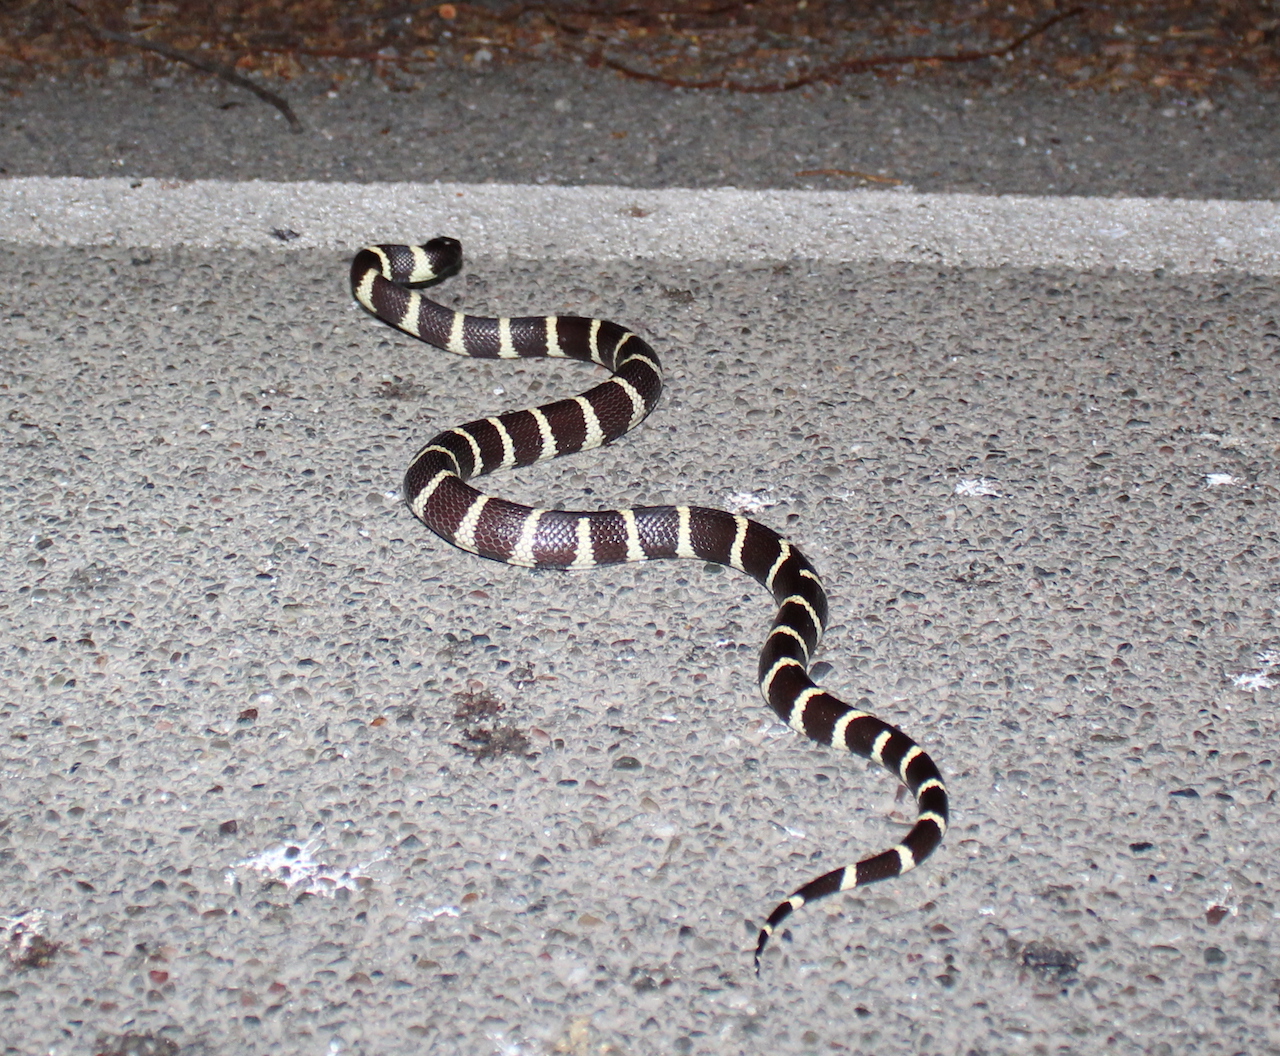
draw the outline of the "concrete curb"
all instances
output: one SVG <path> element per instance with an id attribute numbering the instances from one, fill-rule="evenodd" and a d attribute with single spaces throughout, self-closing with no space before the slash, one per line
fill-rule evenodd
<path id="1" fill-rule="evenodd" d="M 839 192 L 648 189 L 482 184 L 381 184 L 191 181 L 28 177 L 0 181 L 0 241 L 51 246 L 118 246 L 349 250 L 369 242 L 418 240 L 449 233 L 486 257 L 529 259 L 608 259 L 889 261 L 971 267 L 1015 266 L 1204 273 L 1227 270 L 1280 275 L 1280 203 L 1265 201 L 1067 198 L 922 194 L 904 190 Z"/>

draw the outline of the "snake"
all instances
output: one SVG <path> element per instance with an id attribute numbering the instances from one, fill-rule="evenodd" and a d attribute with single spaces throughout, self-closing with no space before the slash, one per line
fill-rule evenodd
<path id="1" fill-rule="evenodd" d="M 751 576 L 772 594 L 778 609 L 760 654 L 757 675 L 763 699 L 784 724 L 815 741 L 872 760 L 893 774 L 916 799 L 917 815 L 908 833 L 892 848 L 807 881 L 774 907 L 760 928 L 753 957 L 757 974 L 768 941 L 793 912 L 818 899 L 865 884 L 897 877 L 918 865 L 941 845 L 948 823 L 948 795 L 941 773 L 930 756 L 904 731 L 818 687 L 808 671 L 828 618 L 828 599 L 813 565 L 793 544 L 763 523 L 723 510 L 686 504 L 589 511 L 533 508 L 481 493 L 467 481 L 498 470 L 524 466 L 609 444 L 640 423 L 656 406 L 664 384 L 658 354 L 639 335 L 612 321 L 576 316 L 485 317 L 466 314 L 433 301 L 419 291 L 462 270 L 462 246 L 453 238 L 437 237 L 421 245 L 372 245 L 359 250 L 350 267 L 354 298 L 378 319 L 443 351 L 479 359 L 564 358 L 600 365 L 611 377 L 578 396 L 457 425 L 434 436 L 414 456 L 404 476 L 402 495 L 411 513 L 440 538 L 471 554 L 526 568 L 577 570 L 658 559 L 694 559 L 727 566 Z"/>

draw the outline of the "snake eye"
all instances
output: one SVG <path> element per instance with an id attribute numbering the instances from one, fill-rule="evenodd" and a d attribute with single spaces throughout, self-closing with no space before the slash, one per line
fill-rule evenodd
<path id="1" fill-rule="evenodd" d="M 430 240 L 421 247 L 426 254 L 438 278 L 443 278 L 453 274 L 462 267 L 462 244 L 457 240 L 447 236 L 440 236 Z"/>

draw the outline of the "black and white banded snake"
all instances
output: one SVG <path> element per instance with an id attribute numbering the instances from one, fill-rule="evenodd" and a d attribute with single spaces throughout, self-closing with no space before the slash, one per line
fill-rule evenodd
<path id="1" fill-rule="evenodd" d="M 585 512 L 535 509 L 485 495 L 466 484 L 469 478 L 597 447 L 615 440 L 644 419 L 660 398 L 662 380 L 658 356 L 642 339 L 613 322 L 570 316 L 499 318 L 471 317 L 433 302 L 412 288 L 443 280 L 461 268 L 461 245 L 451 238 L 437 238 L 422 246 L 384 245 L 362 248 L 353 261 L 350 280 L 357 301 L 380 319 L 445 351 L 478 358 L 560 357 L 600 364 L 613 376 L 579 396 L 460 425 L 435 435 L 415 456 L 404 478 L 403 495 L 410 509 L 429 529 L 465 551 L 510 564 L 538 568 L 575 569 L 661 558 L 689 558 L 726 565 L 750 575 L 770 591 L 779 607 L 759 660 L 758 678 L 765 701 L 788 726 L 825 745 L 840 746 L 883 765 L 914 794 L 919 812 L 914 825 L 898 845 L 865 860 L 830 871 L 800 887 L 773 910 L 760 930 L 755 953 L 757 971 L 768 939 L 795 909 L 834 892 L 897 876 L 916 866 L 939 846 L 947 826 L 948 798 L 938 767 L 904 732 L 816 687 L 806 672 L 827 619 L 827 597 L 808 559 L 774 531 L 744 516 L 697 506 L 665 506 Z"/>

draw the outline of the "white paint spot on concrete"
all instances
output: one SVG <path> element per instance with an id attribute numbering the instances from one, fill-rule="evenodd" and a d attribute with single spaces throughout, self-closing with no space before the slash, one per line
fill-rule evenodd
<path id="1" fill-rule="evenodd" d="M 53 925 L 49 914 L 41 908 L 32 908 L 11 916 L 0 915 L 0 944 L 14 968 L 31 968 L 33 956 L 52 950 Z"/>
<path id="2" fill-rule="evenodd" d="M 781 504 L 784 500 L 773 498 L 770 493 L 772 489 L 765 489 L 752 492 L 735 492 L 726 495 L 725 500 L 728 509 L 736 513 L 751 516 L 757 515 L 767 509 Z"/>
<path id="3" fill-rule="evenodd" d="M 1232 679 L 1233 685 L 1246 692 L 1253 692 L 1275 688 L 1280 685 L 1280 650 L 1268 650 L 1258 653 L 1256 659 L 1259 668 L 1235 675 Z"/>
<path id="4" fill-rule="evenodd" d="M 238 870 L 247 870 L 258 873 L 263 879 L 282 883 L 289 889 L 332 898 L 338 890 L 356 891 L 365 871 L 372 862 L 346 869 L 326 864 L 316 857 L 322 842 L 314 839 L 303 843 L 287 843 L 265 850 L 254 856 L 233 863 L 228 869 L 225 877 L 228 884 L 235 884 Z"/>
<path id="5" fill-rule="evenodd" d="M 962 479 L 955 485 L 954 494 L 965 497 L 1000 497 L 1001 493 L 997 490 L 998 481 L 993 478 Z"/>
<path id="6" fill-rule="evenodd" d="M 426 910 L 418 914 L 418 918 L 424 920 L 433 920 L 443 917 L 449 917 L 456 918 L 461 916 L 461 912 L 460 908 L 451 904 L 444 904 L 430 910 Z"/>
<path id="7" fill-rule="evenodd" d="M 1245 439 L 1229 434 L 1222 434 L 1210 432 L 1197 434 L 1196 439 L 1210 441 L 1225 449 L 1236 449 L 1244 447 L 1247 443 Z"/>

